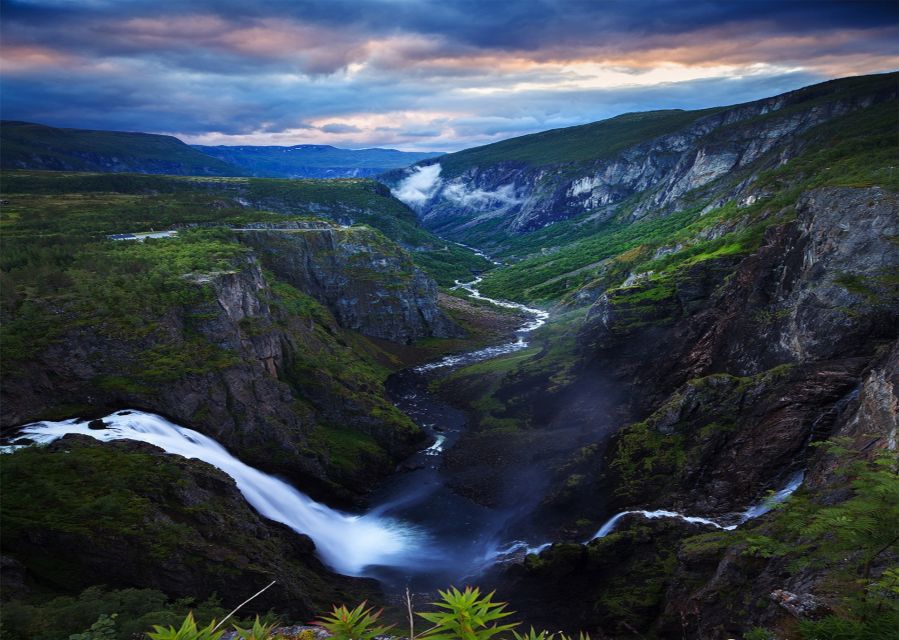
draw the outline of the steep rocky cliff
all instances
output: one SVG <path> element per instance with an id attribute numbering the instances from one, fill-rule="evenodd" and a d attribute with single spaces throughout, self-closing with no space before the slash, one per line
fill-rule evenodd
<path id="1" fill-rule="evenodd" d="M 387 473 L 421 436 L 417 428 L 388 401 L 383 388 L 385 355 L 362 334 L 405 343 L 428 336 L 459 335 L 462 331 L 437 308 L 437 289 L 399 247 L 371 228 L 339 229 L 325 222 L 304 223 L 305 230 L 255 230 L 232 232 L 210 229 L 186 229 L 177 238 L 121 245 L 102 239 L 66 278 L 79 280 L 62 296 L 46 294 L 7 316 L 2 423 L 7 428 L 44 417 L 92 414 L 128 406 L 152 410 L 211 435 L 250 463 L 292 478 L 311 493 L 347 499 L 370 488 L 372 478 Z M 42 330 L 19 315 L 30 309 L 43 319 Z"/>
<path id="2" fill-rule="evenodd" d="M 71 326 L 4 380 L 3 424 L 10 427 L 33 419 L 87 410 L 92 413 L 129 406 L 151 409 L 205 432 L 237 452 L 251 464 L 292 477 L 313 492 L 329 491 L 347 497 L 347 490 L 364 490 L 369 475 L 388 472 L 396 456 L 401 456 L 418 436 L 417 429 L 384 398 L 379 375 L 361 340 L 341 327 L 330 312 L 305 294 L 278 280 L 267 281 L 252 253 L 242 255 L 224 272 L 195 273 L 184 276 L 194 303 L 153 310 L 153 331 L 136 338 L 70 317 Z M 58 312 L 70 315 L 72 311 L 63 307 Z"/>
<path id="3" fill-rule="evenodd" d="M 266 266 L 280 278 L 312 296 L 330 308 L 342 326 L 372 337 L 407 343 L 426 337 L 449 337 L 461 335 L 460 330 L 436 307 L 437 287 L 433 280 L 414 267 L 410 258 L 374 230 L 363 228 L 341 228 L 323 226 L 319 229 L 273 230 L 255 230 L 242 233 L 241 241 L 256 250 Z"/>
<path id="4" fill-rule="evenodd" d="M 785 510 L 764 517 L 739 534 L 686 537 L 679 546 L 676 567 L 669 581 L 659 628 L 662 633 L 687 633 L 689 637 L 724 638 L 756 627 L 778 636 L 791 634 L 799 623 L 811 635 L 838 628 L 861 637 L 889 637 L 896 627 L 895 605 L 887 595 L 891 580 L 889 570 L 896 564 L 896 393 L 899 386 L 899 341 L 884 350 L 863 373 L 860 384 L 834 408 L 829 435 L 843 439 L 844 450 L 823 449 L 810 453 L 804 488 Z M 825 626 L 835 613 L 843 619 L 837 624 Z"/>
<path id="5" fill-rule="evenodd" d="M 328 211 L 365 211 L 413 234 L 427 233 L 400 218 L 411 213 L 375 182 L 320 181 L 314 185 L 144 176 L 15 173 L 4 179 L 5 210 L 16 218 L 4 232 L 2 428 L 6 429 L 36 419 L 99 414 L 127 406 L 155 411 L 212 436 L 253 465 L 292 478 L 309 493 L 349 501 L 372 488 L 372 478 L 387 474 L 422 436 L 417 428 L 388 401 L 383 381 L 398 361 L 390 352 L 422 338 L 459 335 L 463 332 L 437 308 L 437 287 L 401 247 L 371 227 L 347 227 L 310 216 L 303 203 L 328 202 Z M 105 234 L 167 227 L 177 228 L 177 236 L 143 241 L 112 241 Z M 235 200 L 259 192 L 284 202 L 285 213 L 264 212 Z"/>

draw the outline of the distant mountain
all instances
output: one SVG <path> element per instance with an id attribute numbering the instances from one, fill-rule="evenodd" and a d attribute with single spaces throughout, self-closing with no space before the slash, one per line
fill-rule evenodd
<path id="1" fill-rule="evenodd" d="M 172 136 L 130 132 L 88 130 L 51 127 L 39 124 L 16 121 L 1 121 L 0 126 L 0 166 L 5 169 L 30 169 L 107 172 L 111 173 L 124 172 L 154 174 L 232 176 L 245 174 L 242 169 L 200 152 Z"/>
<path id="2" fill-rule="evenodd" d="M 261 177 L 314 178 L 358 177 L 372 176 L 392 169 L 403 168 L 420 161 L 436 158 L 444 154 L 436 152 L 405 152 L 393 149 L 372 148 L 355 150 L 338 148 L 327 145 L 265 146 L 207 146 L 193 145 L 195 150 L 242 168 L 249 175 Z"/>

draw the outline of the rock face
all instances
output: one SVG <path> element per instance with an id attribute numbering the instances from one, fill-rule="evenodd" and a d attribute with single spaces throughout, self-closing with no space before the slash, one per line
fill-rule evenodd
<path id="1" fill-rule="evenodd" d="M 16 452 L 4 465 L 4 488 L 17 495 L 2 507 L 4 530 L 4 584 L 8 568 L 17 570 L 20 596 L 32 589 L 72 594 L 101 580 L 111 588 L 155 588 L 172 597 L 207 598 L 216 592 L 227 605 L 238 604 L 273 580 L 277 583 L 247 607 L 249 615 L 275 609 L 300 619 L 310 619 L 333 603 L 377 597 L 378 590 L 373 581 L 341 577 L 327 570 L 314 555 L 314 545 L 309 538 L 259 516 L 246 502 L 231 479 L 208 464 L 169 455 L 150 445 L 127 441 L 101 443 L 82 436 L 69 436 L 46 447 Z M 85 511 L 92 509 L 90 522 L 85 521 Z M 66 487 L 76 483 L 77 492 Z"/>
<path id="2" fill-rule="evenodd" d="M 242 235 L 257 251 L 236 260 L 231 271 L 186 276 L 200 294 L 200 301 L 160 311 L 153 333 L 135 338 L 111 334 L 73 318 L 72 328 L 25 365 L 22 373 L 3 385 L 2 423 L 5 428 L 46 417 L 62 417 L 134 407 L 158 413 L 210 435 L 254 466 L 289 477 L 314 496 L 346 500 L 371 488 L 372 478 L 389 472 L 420 436 L 418 428 L 387 401 L 383 384 L 360 336 L 354 330 L 390 340 L 408 341 L 423 336 L 452 334 L 457 330 L 436 307 L 437 286 L 409 263 L 400 249 L 373 231 L 313 230 L 303 235 L 272 231 L 246 232 Z M 266 280 L 258 255 L 282 278 Z"/>
<path id="3" fill-rule="evenodd" d="M 755 375 L 778 365 L 823 361 L 853 356 L 871 357 L 878 345 L 889 342 L 894 335 L 897 309 L 888 275 L 899 266 L 899 254 L 891 240 L 899 231 L 896 214 L 899 204 L 896 195 L 877 188 L 836 188 L 810 191 L 798 200 L 796 221 L 770 229 L 760 249 L 738 264 L 727 258 L 702 262 L 678 278 L 672 292 L 636 309 L 632 303 L 634 288 L 604 293 L 590 308 L 580 339 L 612 363 L 620 363 L 619 375 L 638 375 L 647 382 L 658 382 L 661 389 L 669 390 L 692 377 L 720 371 L 735 375 Z M 641 350 L 648 342 L 635 337 L 650 333 L 667 343 L 667 356 L 662 362 Z M 654 396 L 645 405 L 659 404 Z"/>
<path id="4" fill-rule="evenodd" d="M 647 391 L 631 398 L 628 414 L 645 420 L 623 431 L 613 454 L 612 475 L 620 505 L 639 504 L 686 509 L 701 513 L 725 513 L 743 508 L 765 490 L 778 488 L 807 458 L 806 442 L 830 436 L 863 372 L 881 348 L 895 340 L 899 307 L 887 279 L 899 266 L 899 253 L 891 240 L 899 230 L 899 198 L 876 188 L 856 188 L 812 190 L 799 200 L 795 222 L 770 229 L 761 248 L 735 266 L 730 263 L 697 266 L 680 277 L 694 282 L 696 269 L 717 275 L 689 296 L 701 302 L 693 308 L 683 303 L 679 281 L 670 297 L 654 301 L 651 307 L 633 307 L 628 297 L 606 292 L 591 308 L 580 337 L 595 352 L 595 364 L 605 375 Z M 635 473 L 635 467 L 652 459 L 653 473 Z M 659 344 L 666 344 L 664 358 L 655 352 Z"/>
<path id="5" fill-rule="evenodd" d="M 342 326 L 369 336 L 407 344 L 424 337 L 449 337 L 461 335 L 461 331 L 437 308 L 437 286 L 432 280 L 414 266 L 408 256 L 373 230 L 362 228 L 328 228 L 319 229 L 254 231 L 243 233 L 240 240 L 256 250 L 266 266 L 278 276 L 329 307 Z"/>
<path id="6" fill-rule="evenodd" d="M 631 218 L 684 207 L 684 196 L 713 186 L 721 201 L 750 197 L 752 176 L 761 170 L 779 166 L 803 150 L 802 134 L 814 126 L 897 97 L 896 82 L 886 75 L 869 78 L 867 84 L 845 81 L 829 82 L 778 96 L 720 110 L 708 115 L 699 112 L 693 121 L 667 134 L 654 136 L 610 155 L 592 161 L 560 162 L 551 164 L 504 161 L 466 163 L 464 152 L 441 161 L 453 169 L 447 173 L 438 170 L 430 184 L 409 196 L 410 190 L 403 182 L 413 173 L 392 172 L 384 177 L 399 197 L 418 210 L 425 225 L 451 237 L 463 239 L 485 222 L 479 233 L 490 244 L 503 245 L 502 233 L 524 233 L 577 216 L 591 213 L 593 219 L 609 219 L 619 212 L 620 206 L 637 198 L 637 204 L 629 209 Z M 543 134 L 547 147 L 552 147 L 552 132 Z M 440 167 L 439 161 L 428 161 L 430 167 Z"/>
<path id="7" fill-rule="evenodd" d="M 838 504 L 850 494 L 839 473 L 845 464 L 809 444 L 843 436 L 862 457 L 896 449 L 899 376 L 899 306 L 894 281 L 898 265 L 899 200 L 895 193 L 872 187 L 814 189 L 800 196 L 793 220 L 769 228 L 759 247 L 747 257 L 717 256 L 687 266 L 663 287 L 634 279 L 621 289 L 604 291 L 592 305 L 579 331 L 576 351 L 586 356 L 582 367 L 566 372 L 568 388 L 540 398 L 539 407 L 528 406 L 521 392 L 540 375 L 523 370 L 508 376 L 494 398 L 518 397 L 520 415 L 548 417 L 540 430 L 549 433 L 559 423 L 593 437 L 597 444 L 574 451 L 556 473 L 555 486 L 535 518 L 553 522 L 560 510 L 587 520 L 594 531 L 616 511 L 662 509 L 727 521 L 805 469 L 804 491 L 822 505 Z M 578 626 L 620 637 L 638 633 L 646 636 L 721 639 L 742 636 L 755 626 L 775 627 L 796 616 L 811 620 L 841 606 L 827 586 L 833 574 L 813 566 L 798 569 L 782 554 L 752 554 L 740 533 L 698 530 L 681 524 L 648 533 L 659 525 L 634 515 L 599 544 L 561 545 L 506 571 L 490 585 L 508 589 L 513 605 L 524 611 L 538 610 L 541 598 L 575 602 L 570 614 L 583 616 Z M 612 412 L 577 410 L 612 388 L 631 390 Z M 556 539 L 583 540 L 592 530 L 572 520 L 560 527 Z M 755 522 L 747 535 L 765 537 L 777 512 Z M 888 553 L 875 564 L 875 573 L 896 560 Z M 535 465 L 546 450 L 542 448 L 530 458 Z M 836 564 L 853 559 L 846 553 Z"/>

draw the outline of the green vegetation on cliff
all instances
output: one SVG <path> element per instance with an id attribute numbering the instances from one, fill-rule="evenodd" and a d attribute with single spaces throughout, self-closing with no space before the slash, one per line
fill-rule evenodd
<path id="1" fill-rule="evenodd" d="M 615 218 L 601 222 L 592 221 L 590 213 L 507 239 L 502 255 L 527 256 L 521 260 L 487 275 L 481 289 L 486 293 L 524 301 L 554 301 L 600 283 L 613 284 L 622 280 L 628 271 L 643 272 L 714 251 L 744 254 L 757 246 L 766 227 L 786 221 L 801 192 L 820 187 L 841 186 L 861 187 L 875 185 L 899 191 L 899 138 L 895 116 L 896 102 L 879 104 L 814 127 L 800 137 L 798 154 L 783 165 L 760 171 L 756 167 L 770 165 L 778 152 L 774 150 L 749 167 L 722 177 L 712 186 L 682 197 L 679 211 L 659 212 L 634 222 L 629 215 L 640 201 L 638 197 L 622 203 Z M 709 194 L 716 190 L 726 193 L 742 180 L 753 180 L 753 190 L 759 194 L 754 203 L 739 205 L 734 201 L 709 200 Z M 662 248 L 671 253 L 661 265 L 653 256 Z M 711 240 L 708 232 L 718 229 Z M 479 239 L 473 236 L 469 241 L 477 244 Z"/>
<path id="2" fill-rule="evenodd" d="M 218 224 L 238 227 L 248 223 L 283 223 L 300 220 L 325 219 L 342 224 L 363 224 L 379 230 L 406 249 L 415 261 L 441 284 L 450 285 L 454 279 L 469 277 L 472 271 L 489 268 L 491 263 L 452 243 L 447 243 L 420 227 L 413 212 L 389 194 L 389 190 L 375 181 L 366 179 L 304 180 L 157 176 L 153 175 L 9 171 L 3 174 L 0 184 L 5 201 L 0 228 L 8 242 L 20 238 L 52 245 L 68 242 L 81 242 L 107 234 L 169 229 L 173 226 Z"/>
<path id="3" fill-rule="evenodd" d="M 247 387 L 253 402 L 290 392 L 283 414 L 265 408 L 265 428 L 244 428 L 267 437 L 245 436 L 239 441 L 247 458 L 266 468 L 297 469 L 297 448 L 285 447 L 283 438 L 303 444 L 303 457 L 324 468 L 326 489 L 344 493 L 349 486 L 364 490 L 373 474 L 388 472 L 419 430 L 387 400 L 382 383 L 398 360 L 367 339 L 341 326 L 330 309 L 271 273 L 260 283 L 259 259 L 231 228 L 251 224 L 310 223 L 333 228 L 339 240 L 388 257 L 395 256 L 398 267 L 381 273 L 362 264 L 348 264 L 346 276 L 364 274 L 372 287 L 393 291 L 412 270 L 415 252 L 406 252 L 383 233 L 361 224 L 346 228 L 312 217 L 314 206 L 301 207 L 302 198 L 331 208 L 324 212 L 362 211 L 367 220 L 382 216 L 385 228 L 396 233 L 424 234 L 401 204 L 380 193 L 384 189 L 371 181 L 305 181 L 292 186 L 258 179 L 250 185 L 257 197 L 292 196 L 291 215 L 249 208 L 239 201 L 250 194 L 231 189 L 248 181 L 109 174 L 14 172 L 3 175 L 3 254 L 0 260 L 0 305 L 4 387 L 27 403 L 27 381 L 42 362 L 66 381 L 31 404 L 43 408 L 3 419 L 19 422 L 41 418 L 62 418 L 97 409 L 96 404 L 114 408 L 135 403 L 167 412 L 182 393 L 174 390 L 185 385 L 204 388 L 208 397 L 178 416 L 195 427 L 230 420 L 239 425 L 256 424 L 244 398 L 224 402 L 212 389 Z M 177 236 L 141 241 L 112 241 L 106 235 L 175 227 Z M 264 391 L 257 390 L 259 376 L 266 376 Z M 228 313 L 243 315 L 234 327 Z M 275 361 L 284 349 L 287 357 L 276 368 Z"/>
<path id="4" fill-rule="evenodd" d="M 4 638 L 54 640 L 88 628 L 101 614 L 117 614 L 118 638 L 129 638 L 155 624 L 177 623 L 190 607 L 202 618 L 222 617 L 219 597 L 232 607 L 275 578 L 279 586 L 241 612 L 243 616 L 275 610 L 304 620 L 337 599 L 364 597 L 372 593 L 369 584 L 330 573 L 314 556 L 310 540 L 259 516 L 244 499 L 231 479 L 207 464 L 164 453 L 153 446 L 127 441 L 102 443 L 86 437 L 68 437 L 46 446 L 28 447 L 5 455 L 0 472 L 5 495 L 0 508 L 0 524 L 4 532 L 0 545 L 4 559 L 4 595 L 6 600 L 0 610 Z"/>

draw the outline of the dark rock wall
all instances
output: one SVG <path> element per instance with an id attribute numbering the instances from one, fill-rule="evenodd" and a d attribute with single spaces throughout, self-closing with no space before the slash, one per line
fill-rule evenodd
<path id="1" fill-rule="evenodd" d="M 373 230 L 354 228 L 329 228 L 320 230 L 280 230 L 244 232 L 240 240 L 256 250 L 265 265 L 281 278 L 314 297 L 332 310 L 342 326 L 369 336 L 407 344 L 424 337 L 457 337 L 462 333 L 437 307 L 437 287 L 433 280 L 415 267 L 408 256 Z"/>

